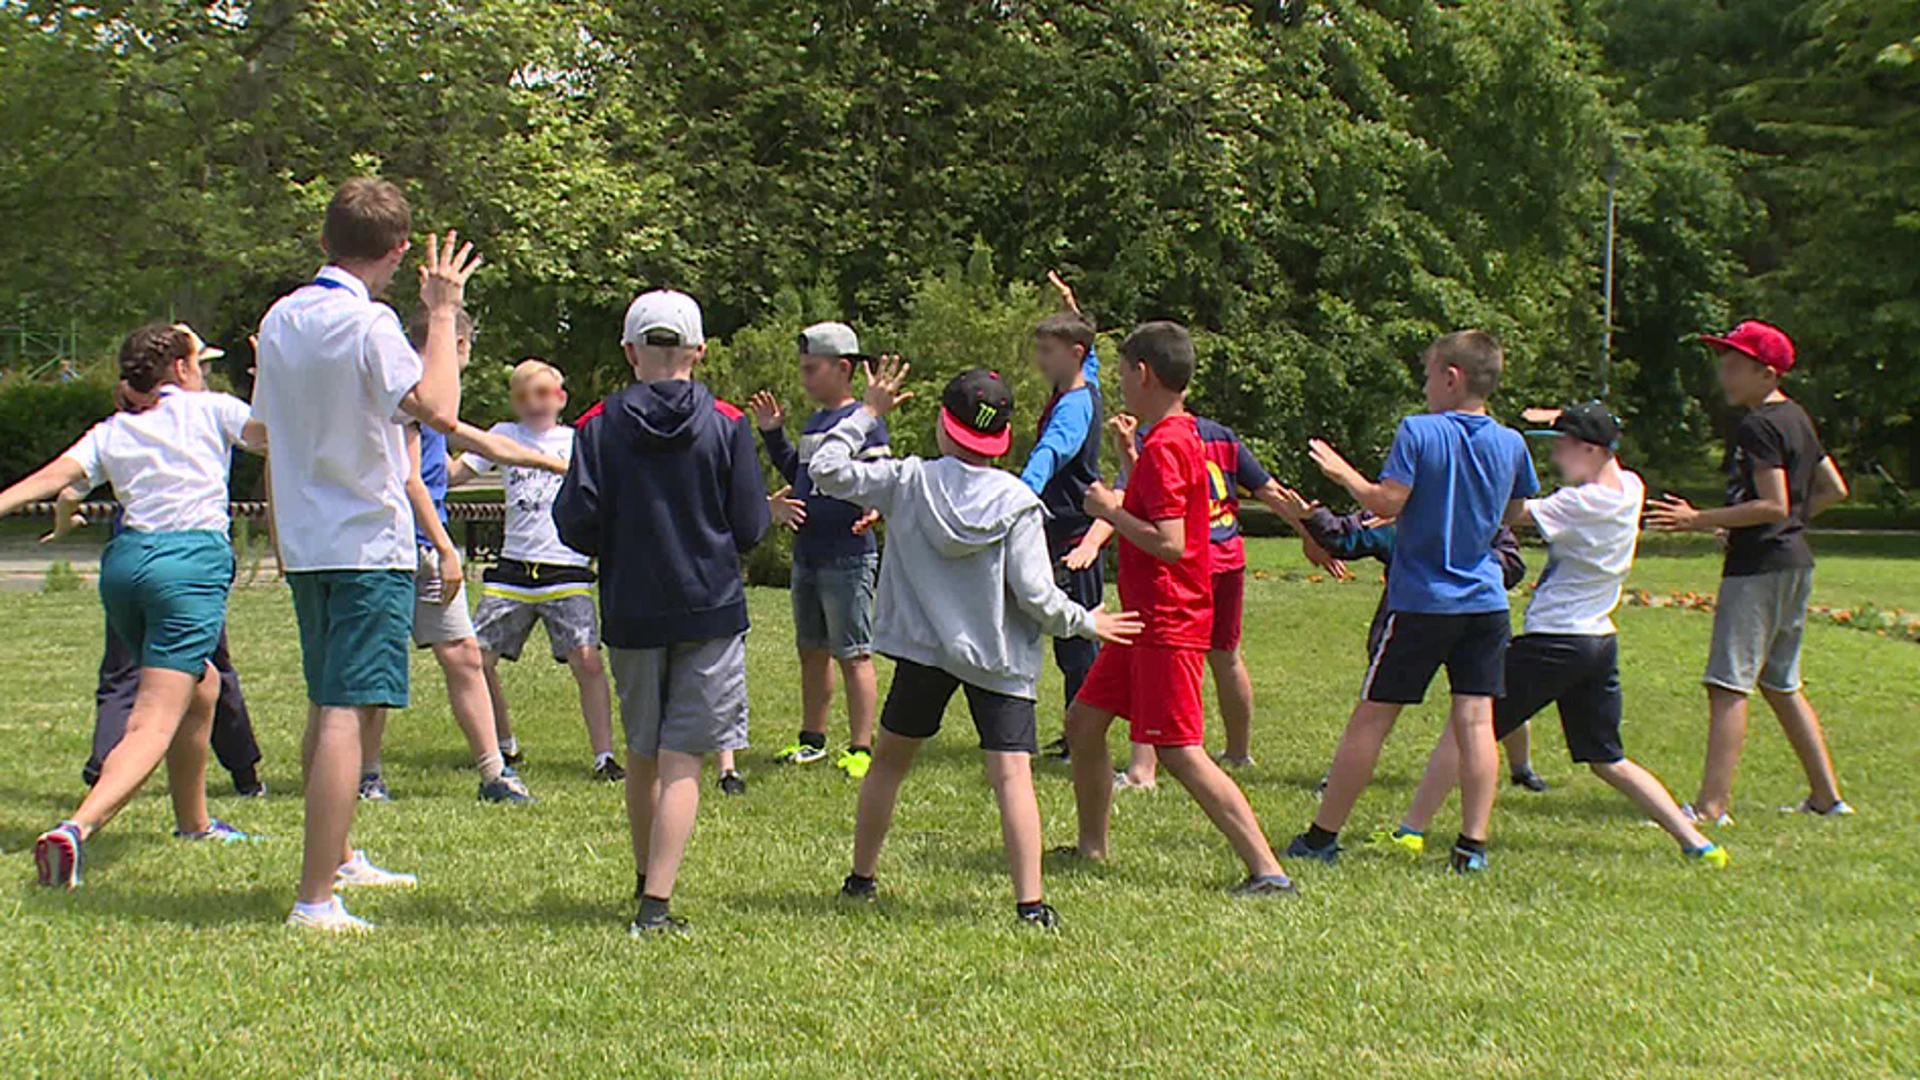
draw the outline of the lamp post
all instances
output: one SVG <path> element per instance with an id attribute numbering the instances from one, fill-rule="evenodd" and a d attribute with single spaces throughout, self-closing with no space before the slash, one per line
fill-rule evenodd
<path id="1" fill-rule="evenodd" d="M 1622 133 L 1619 145 L 1610 146 L 1604 173 L 1607 185 L 1606 204 L 1606 235 L 1604 259 L 1603 342 L 1599 399 L 1605 401 L 1609 395 L 1611 358 L 1614 326 L 1613 313 L 1615 269 L 1616 205 L 1617 181 L 1622 168 L 1622 147 L 1630 147 L 1639 141 L 1640 135 L 1636 133 Z"/>

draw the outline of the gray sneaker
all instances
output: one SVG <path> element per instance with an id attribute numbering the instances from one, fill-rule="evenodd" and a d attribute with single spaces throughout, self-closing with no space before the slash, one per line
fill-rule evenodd
<path id="1" fill-rule="evenodd" d="M 482 801 L 499 804 L 523 804 L 535 801 L 524 783 L 510 767 L 505 770 L 498 779 L 490 782 L 484 781 L 479 785 L 478 798 Z"/>

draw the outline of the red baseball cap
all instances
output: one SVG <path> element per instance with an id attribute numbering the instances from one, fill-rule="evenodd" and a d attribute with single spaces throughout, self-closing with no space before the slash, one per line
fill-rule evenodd
<path id="1" fill-rule="evenodd" d="M 1756 320 L 1748 320 L 1740 323 L 1724 336 L 1704 334 L 1699 336 L 1700 342 L 1740 353 L 1784 375 L 1793 368 L 1796 360 L 1794 346 L 1788 335 L 1776 327 Z"/>

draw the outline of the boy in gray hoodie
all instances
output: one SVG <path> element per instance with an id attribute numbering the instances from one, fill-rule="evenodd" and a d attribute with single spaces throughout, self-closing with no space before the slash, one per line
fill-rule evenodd
<path id="1" fill-rule="evenodd" d="M 1032 783 L 1031 758 L 1037 749 L 1035 700 L 1044 639 L 1077 637 L 1125 644 L 1142 626 L 1136 615 L 1085 609 L 1058 590 L 1048 552 L 1041 500 L 1018 479 L 991 466 L 1009 447 L 1013 396 L 998 375 L 976 367 L 955 377 L 944 390 L 937 436 L 943 457 L 856 461 L 869 432 L 883 416 L 914 395 L 903 390 L 909 368 L 892 357 L 868 375 L 864 405 L 828 431 L 808 467 L 817 491 L 879 510 L 889 525 L 873 630 L 873 649 L 897 661 L 871 769 L 862 784 L 858 804 L 853 869 L 843 885 L 843 897 L 872 901 L 879 853 L 892 820 L 899 788 L 923 742 L 936 733 L 953 692 L 964 689 L 985 756 L 988 779 L 996 795 L 1019 918 L 1047 929 L 1057 925 L 1054 911 L 1042 900 L 1040 816 Z"/>

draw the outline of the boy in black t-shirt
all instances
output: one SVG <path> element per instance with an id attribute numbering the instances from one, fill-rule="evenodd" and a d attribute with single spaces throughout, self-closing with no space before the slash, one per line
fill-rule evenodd
<path id="1" fill-rule="evenodd" d="M 1703 511 L 1674 496 L 1649 501 L 1648 523 L 1664 531 L 1717 531 L 1725 534 L 1726 555 L 1705 682 L 1710 702 L 1709 744 L 1699 797 L 1687 810 L 1700 821 L 1727 825 L 1733 780 L 1747 727 L 1747 698 L 1756 682 L 1799 757 L 1811 789 L 1798 811 L 1838 817 L 1854 812 L 1841 798 L 1820 721 L 1801 690 L 1799 661 L 1814 560 L 1804 534 L 1808 521 L 1847 496 L 1848 488 L 1805 411 L 1781 391 L 1778 384 L 1796 361 L 1789 336 L 1769 324 L 1747 320 L 1725 336 L 1701 335 L 1719 356 L 1719 379 L 1729 403 L 1747 408 L 1726 454 L 1727 507 Z"/>

